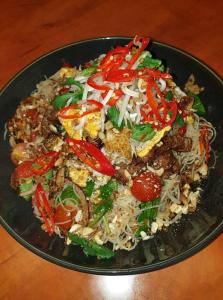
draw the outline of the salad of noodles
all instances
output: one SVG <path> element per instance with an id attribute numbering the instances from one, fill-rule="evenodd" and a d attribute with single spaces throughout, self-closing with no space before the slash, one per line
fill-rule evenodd
<path id="1" fill-rule="evenodd" d="M 179 220 L 182 215 L 195 211 L 201 193 L 200 181 L 208 175 L 208 163 L 211 151 L 211 143 L 215 137 L 215 128 L 203 117 L 205 109 L 196 91 L 192 93 L 191 84 L 183 91 L 176 85 L 161 60 L 152 57 L 151 53 L 146 49 L 150 39 L 137 36 L 125 46 L 119 46 L 77 68 L 67 63 L 54 75 L 37 84 L 36 89 L 30 96 L 22 100 L 14 115 L 7 123 L 10 144 L 12 148 L 11 158 L 16 167 L 11 177 L 11 186 L 27 201 L 31 201 L 34 213 L 41 223 L 42 229 L 50 235 L 56 234 L 65 240 L 66 245 L 73 244 L 81 246 L 85 254 L 103 259 L 113 257 L 118 249 L 132 250 L 142 240 L 147 240 L 153 237 L 156 232 Z"/>

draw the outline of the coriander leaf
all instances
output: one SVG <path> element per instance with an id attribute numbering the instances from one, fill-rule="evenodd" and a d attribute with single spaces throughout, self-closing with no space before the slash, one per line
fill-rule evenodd
<path id="1" fill-rule="evenodd" d="M 186 93 L 189 94 L 187 95 L 194 98 L 194 102 L 192 106 L 193 109 L 197 111 L 195 112 L 200 116 L 204 115 L 206 112 L 205 108 L 199 96 L 194 94 L 195 93 L 190 92 Z"/>
<path id="2" fill-rule="evenodd" d="M 155 132 L 151 124 L 137 124 L 133 126 L 132 131 L 132 139 L 139 141 L 144 142 L 151 139 L 155 136 Z"/>
<path id="3" fill-rule="evenodd" d="M 108 117 L 111 121 L 114 127 L 119 130 L 123 129 L 124 125 L 124 121 L 123 120 L 120 126 L 118 125 L 118 121 L 120 113 L 118 109 L 117 110 L 116 106 L 113 106 L 108 109 L 107 114 Z"/>
<path id="4" fill-rule="evenodd" d="M 115 253 L 107 247 L 100 245 L 93 241 L 89 241 L 83 238 L 69 232 L 68 231 L 68 236 L 71 241 L 73 244 L 78 245 L 82 247 L 84 252 L 86 256 L 96 256 L 99 258 L 103 259 L 107 259 L 111 258 L 115 256 Z"/>
<path id="5" fill-rule="evenodd" d="M 89 197 L 91 197 L 92 194 L 94 189 L 95 184 L 94 181 L 91 180 L 87 181 L 86 186 L 86 187 L 83 188 L 84 191 L 86 196 Z"/>

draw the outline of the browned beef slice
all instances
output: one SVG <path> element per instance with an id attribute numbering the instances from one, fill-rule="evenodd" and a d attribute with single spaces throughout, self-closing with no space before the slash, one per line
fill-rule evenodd
<path id="1" fill-rule="evenodd" d="M 193 101 L 193 97 L 185 96 L 181 98 L 181 100 L 178 105 L 178 110 L 180 110 L 184 111 L 188 109 L 192 104 L 194 100 Z"/>
<path id="2" fill-rule="evenodd" d="M 178 152 L 187 152 L 191 151 L 192 145 L 192 139 L 190 138 L 181 136 L 178 134 L 179 135 L 169 136 L 165 136 L 162 141 L 163 143 L 164 144 L 160 147 L 157 147 L 156 149 L 156 153 L 159 154 L 165 153 L 166 152 L 172 149 Z"/>
<path id="3" fill-rule="evenodd" d="M 158 157 L 154 160 L 153 165 L 154 168 L 157 169 L 163 168 L 166 172 L 167 170 L 173 173 L 178 173 L 180 168 L 179 164 L 177 160 L 174 156 L 172 152 L 173 151 L 170 151 L 166 152 L 157 156 Z"/>

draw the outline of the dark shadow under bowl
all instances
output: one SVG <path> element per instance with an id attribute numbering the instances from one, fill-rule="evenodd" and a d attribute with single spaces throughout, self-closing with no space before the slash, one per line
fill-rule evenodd
<path id="1" fill-rule="evenodd" d="M 56 50 L 41 57 L 25 68 L 14 77 L 3 89 L 0 96 L 0 179 L 0 220 L 2 225 L 17 241 L 30 250 L 43 258 L 67 268 L 89 273 L 109 275 L 132 274 L 141 273 L 163 268 L 183 260 L 202 249 L 220 234 L 223 228 L 223 104 L 223 82 L 212 70 L 192 56 L 173 47 L 157 42 L 152 42 L 149 46 L 149 50 L 158 58 L 164 60 L 178 85 L 183 88 L 184 84 L 192 72 L 195 76 L 200 86 L 204 86 L 205 90 L 201 95 L 207 111 L 206 118 L 213 123 L 217 130 L 217 137 L 213 147 L 218 156 L 216 167 L 210 171 L 208 179 L 203 184 L 202 198 L 198 210 L 194 213 L 183 217 L 179 223 L 171 226 L 165 231 L 159 232 L 154 239 L 142 242 L 131 252 L 118 251 L 116 258 L 109 260 L 99 260 L 95 258 L 87 258 L 78 246 L 65 246 L 62 239 L 56 236 L 50 237 L 41 230 L 39 221 L 33 215 L 31 205 L 16 195 L 9 185 L 13 165 L 10 160 L 10 148 L 8 142 L 3 139 L 5 122 L 12 117 L 19 102 L 26 97 L 35 89 L 35 85 L 40 81 L 56 72 L 61 66 L 63 61 L 67 61 L 77 66 L 106 52 L 113 46 L 126 44 L 130 38 L 110 37 L 83 41 L 71 44 Z"/>

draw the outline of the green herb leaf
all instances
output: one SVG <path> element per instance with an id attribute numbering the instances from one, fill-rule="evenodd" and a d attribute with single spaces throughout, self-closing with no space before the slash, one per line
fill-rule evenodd
<path id="1" fill-rule="evenodd" d="M 142 226 L 141 224 L 135 234 L 136 237 L 140 237 L 141 235 L 140 234 L 142 231 L 147 232 L 149 227 L 147 226 L 149 225 L 143 224 Z"/>
<path id="2" fill-rule="evenodd" d="M 140 223 L 144 221 L 145 220 L 154 221 L 157 215 L 158 211 L 158 207 L 154 207 L 154 206 L 158 206 L 160 202 L 160 198 L 157 198 L 152 201 L 146 202 L 141 204 L 140 207 L 143 210 L 139 216 L 138 215 L 137 221 Z"/>
<path id="3" fill-rule="evenodd" d="M 116 180 L 111 179 L 111 180 L 108 181 L 108 183 L 101 187 L 100 188 L 100 197 L 102 200 L 106 200 L 109 199 L 113 192 L 118 188 L 118 184 Z"/>
<path id="4" fill-rule="evenodd" d="M 109 199 L 105 201 L 102 201 L 94 206 L 93 213 L 95 214 L 99 214 L 105 211 L 106 211 L 106 212 L 112 208 L 112 201 L 113 200 Z"/>
<path id="5" fill-rule="evenodd" d="M 74 78 L 72 77 L 67 77 L 63 83 L 61 84 L 62 86 L 67 85 L 72 86 L 70 85 L 75 85 L 81 90 L 79 91 L 83 91 L 83 87 L 81 83 L 78 81 L 74 80 Z"/>
<path id="6" fill-rule="evenodd" d="M 173 97 L 173 93 L 170 89 L 165 96 L 165 98 L 167 101 L 171 101 Z"/>
<path id="7" fill-rule="evenodd" d="M 111 258 L 115 256 L 115 253 L 107 247 L 100 245 L 93 241 L 89 241 L 83 238 L 69 232 L 68 231 L 68 236 L 71 241 L 73 244 L 78 245 L 82 247 L 84 252 L 86 256 L 96 256 L 99 258 L 103 259 L 107 259 Z"/>
<path id="8" fill-rule="evenodd" d="M 87 77 L 97 72 L 97 67 L 95 66 L 91 66 L 82 70 L 82 75 Z"/>
<path id="9" fill-rule="evenodd" d="M 33 182 L 32 178 L 27 178 L 29 179 L 24 179 L 22 183 L 19 185 L 19 189 L 20 193 L 23 193 L 28 191 L 31 190 L 32 186 L 33 188 Z M 30 194 L 22 197 L 26 198 L 24 199 L 28 201 L 32 199 L 32 194 Z"/>
<path id="10" fill-rule="evenodd" d="M 134 128 L 133 127 L 132 122 L 131 124 L 130 120 L 127 120 L 127 127 L 130 129 Z"/>
<path id="11" fill-rule="evenodd" d="M 151 125 L 152 124 L 137 124 L 133 126 L 132 131 L 132 139 L 139 141 L 144 142 L 151 139 L 155 136 L 155 132 Z"/>
<path id="12" fill-rule="evenodd" d="M 178 124 L 180 127 L 181 128 L 185 126 L 185 123 L 182 117 L 178 112 L 175 120 Z"/>
<path id="13" fill-rule="evenodd" d="M 46 182 L 45 182 L 41 185 L 43 185 L 43 190 L 44 188 L 45 192 L 49 192 L 49 184 Z"/>
<path id="14" fill-rule="evenodd" d="M 50 170 L 44 174 L 44 175 L 47 181 L 48 180 L 49 180 L 53 178 L 53 170 L 52 169 Z"/>
<path id="15" fill-rule="evenodd" d="M 110 180 L 107 184 L 101 187 L 100 188 L 100 197 L 102 200 L 101 202 L 95 205 L 94 206 L 93 212 L 94 214 L 94 218 L 90 221 L 89 225 L 90 227 L 94 227 L 102 218 L 108 211 L 112 209 L 113 205 L 113 201 L 110 198 L 115 190 L 118 188 L 118 184 L 116 180 Z"/>
<path id="16" fill-rule="evenodd" d="M 57 201 L 61 202 L 62 201 L 67 200 L 65 199 L 69 200 L 68 199 L 74 203 L 74 204 L 78 204 L 79 197 L 77 195 L 74 190 L 72 185 L 70 184 L 66 184 L 63 189 L 62 191 L 57 198 Z"/>
<path id="17" fill-rule="evenodd" d="M 89 197 L 91 197 L 92 193 L 93 193 L 95 184 L 94 181 L 90 180 L 91 181 L 87 181 L 86 185 L 87 186 L 83 188 L 84 191 L 86 196 Z"/>
<path id="18" fill-rule="evenodd" d="M 124 121 L 123 120 L 120 126 L 118 125 L 118 121 L 120 113 L 118 109 L 117 110 L 116 106 L 113 106 L 108 109 L 107 114 L 108 117 L 111 121 L 114 127 L 119 130 L 123 129 L 124 125 Z"/>
<path id="19" fill-rule="evenodd" d="M 205 108 L 199 96 L 194 94 L 195 93 L 190 92 L 186 93 L 189 94 L 187 95 L 194 98 L 194 102 L 192 106 L 193 109 L 197 111 L 195 112 L 200 116 L 204 115 L 206 112 Z"/>
<path id="20" fill-rule="evenodd" d="M 71 93 L 71 92 L 66 93 L 56 96 L 53 102 L 54 107 L 57 111 L 64 107 L 67 103 L 67 101 L 71 99 L 71 104 L 75 104 L 76 102 L 82 98 L 83 92 L 84 91 L 76 91 L 75 93 Z"/>
<path id="21" fill-rule="evenodd" d="M 162 65 L 162 61 L 158 59 L 155 59 L 148 55 L 146 56 L 145 56 L 144 60 L 141 62 L 137 68 L 137 69 L 146 68 L 144 67 L 151 68 L 158 68 Z"/>
<path id="22" fill-rule="evenodd" d="M 113 201 L 110 199 L 109 199 L 105 201 L 102 201 L 98 204 L 94 206 L 94 218 L 90 221 L 89 225 L 90 227 L 94 227 L 103 217 L 108 211 L 112 209 L 113 205 Z"/>
<path id="23" fill-rule="evenodd" d="M 107 235 L 110 231 L 109 224 L 106 216 L 103 216 L 102 220 L 103 218 L 104 229 L 105 227 L 105 233 L 107 233 Z"/>
<path id="24" fill-rule="evenodd" d="M 37 163 L 34 162 L 32 165 L 33 168 L 36 169 L 41 169 L 41 166 Z"/>
<path id="25" fill-rule="evenodd" d="M 162 72 L 166 71 L 165 70 L 165 68 L 163 64 L 159 67 L 158 66 L 158 70 Z"/>
<path id="26" fill-rule="evenodd" d="M 95 60 L 91 61 L 91 67 L 97 67 L 98 65 L 98 59 L 93 59 Z"/>

